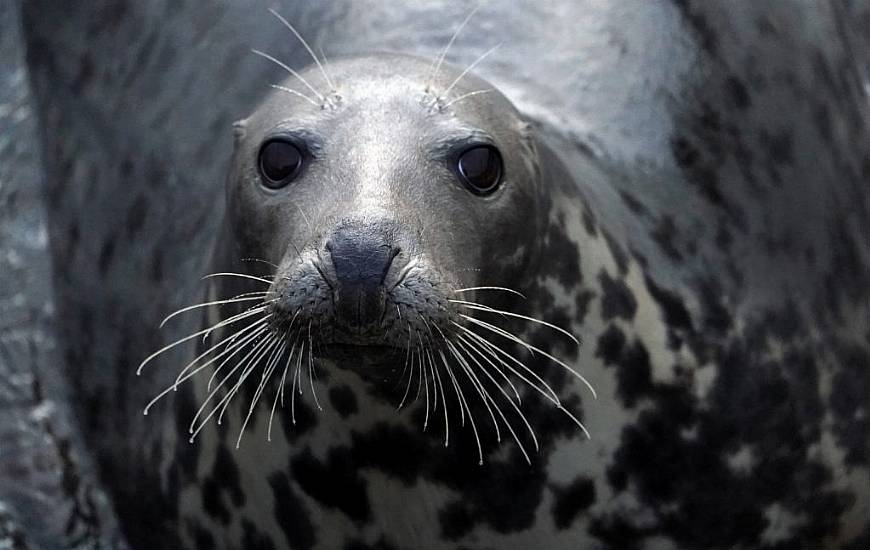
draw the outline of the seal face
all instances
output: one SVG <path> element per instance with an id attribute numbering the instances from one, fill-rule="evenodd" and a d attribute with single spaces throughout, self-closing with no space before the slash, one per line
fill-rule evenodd
<path id="1" fill-rule="evenodd" d="M 453 98 L 485 90 L 487 101 L 457 100 L 437 97 L 438 92 L 458 77 L 457 70 L 444 68 L 440 78 L 431 83 L 406 75 L 432 72 L 431 61 L 404 56 L 376 56 L 337 61 L 330 69 L 341 74 L 340 87 L 328 108 L 277 89 L 250 118 L 241 123 L 227 188 L 229 224 L 239 251 L 277 266 L 267 299 L 270 329 L 301 345 L 311 335 L 311 345 L 327 354 L 342 349 L 361 356 L 379 348 L 414 354 L 446 347 L 441 342 L 466 324 L 457 300 L 474 301 L 472 289 L 461 295 L 456 291 L 485 286 L 521 286 L 540 247 L 534 229 L 542 224 L 536 152 L 524 121 L 506 98 L 478 78 L 466 75 L 452 89 Z M 315 69 L 301 74 L 316 85 L 324 84 Z M 282 88 L 298 83 L 290 80 Z"/>

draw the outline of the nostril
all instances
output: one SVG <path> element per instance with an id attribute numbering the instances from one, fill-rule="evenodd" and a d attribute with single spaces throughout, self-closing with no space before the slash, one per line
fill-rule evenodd
<path id="1" fill-rule="evenodd" d="M 397 254 L 389 244 L 376 242 L 362 235 L 360 238 L 338 237 L 331 241 L 327 245 L 339 285 L 371 287 L 376 287 L 382 285 L 392 263 Z"/>
<path id="2" fill-rule="evenodd" d="M 400 249 L 390 244 L 391 238 L 390 234 L 377 226 L 363 225 L 348 225 L 338 229 L 324 245 L 331 261 L 337 286 L 334 296 L 337 316 L 349 327 L 360 328 L 374 324 L 383 317 L 386 301 L 385 281 L 395 258 L 400 254 Z"/>

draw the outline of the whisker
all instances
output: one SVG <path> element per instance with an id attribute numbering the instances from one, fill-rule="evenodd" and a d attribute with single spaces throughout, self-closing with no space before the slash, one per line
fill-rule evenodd
<path id="1" fill-rule="evenodd" d="M 218 375 L 226 364 L 236 355 L 243 350 L 245 345 L 265 335 L 268 336 L 268 326 L 263 326 L 253 333 L 248 335 L 241 341 L 237 345 L 233 344 L 234 351 L 223 360 L 213 371 L 207 382 L 206 391 L 210 391 L 211 387 Z"/>
<path id="2" fill-rule="evenodd" d="M 397 384 L 400 383 L 409 367 L 409 361 L 411 358 L 412 332 L 410 322 L 408 325 L 408 347 L 407 347 L 405 364 L 401 375 Z M 408 380 L 404 394 L 397 409 L 400 410 L 404 404 L 409 392 L 413 376 L 413 364 L 410 364 L 411 368 L 409 373 Z"/>
<path id="3" fill-rule="evenodd" d="M 487 399 L 488 393 L 477 377 L 473 372 L 465 359 L 454 344 L 445 338 L 445 342 L 453 355 L 457 360 L 466 375 L 479 395 L 489 414 L 493 423 L 495 433 L 497 442 L 501 442 L 501 436 L 498 424 Z"/>
<path id="4" fill-rule="evenodd" d="M 272 280 L 261 277 L 246 274 L 230 272 L 220 272 L 208 274 L 202 277 L 201 280 L 205 280 L 217 277 L 235 277 L 253 280 L 261 282 L 268 284 L 272 284 Z"/>
<path id="5" fill-rule="evenodd" d="M 225 413 L 230 403 L 250 374 L 256 369 L 260 362 L 274 347 L 279 341 L 271 332 L 262 340 L 268 343 L 252 358 L 248 361 L 239 377 L 238 381 L 233 385 L 225 399 L 222 401 L 223 405 L 217 419 L 217 424 L 221 425 Z"/>
<path id="6" fill-rule="evenodd" d="M 530 423 L 518 404 L 513 401 L 502 387 L 476 359 L 469 353 L 468 357 L 476 364 L 492 383 L 503 395 L 524 423 L 532 438 L 536 452 L 539 451 L 539 444 L 535 433 Z M 522 445 L 517 436 L 494 401 L 493 402 L 506 424 L 513 434 L 516 441 L 523 451 L 523 454 L 529 459 Z M 474 351 L 484 358 L 483 354 L 472 347 L 470 342 L 460 335 L 458 335 L 459 339 L 464 343 L 463 347 L 468 351 Z"/>
<path id="7" fill-rule="evenodd" d="M 501 349 L 481 336 L 466 328 L 459 325 L 469 336 L 483 346 L 482 348 L 512 373 L 523 381 L 527 385 L 543 395 L 550 401 L 556 405 L 560 405 L 561 403 L 558 396 L 549 384 L 545 381 L 536 373 L 523 363 L 507 352 Z M 500 354 L 510 360 L 517 365 L 534 379 L 541 384 L 541 387 L 534 383 L 521 372 L 517 370 L 508 363 L 496 355 Z"/>
<path id="8" fill-rule="evenodd" d="M 265 311 L 268 305 L 268 304 L 253 306 L 238 314 L 232 316 L 211 326 L 205 333 L 203 336 L 202 341 L 204 343 L 212 333 L 226 326 L 236 323 L 236 322 L 259 314 Z M 271 313 L 263 316 L 263 318 L 267 318 L 271 316 Z"/>
<path id="9" fill-rule="evenodd" d="M 455 335 L 469 346 L 473 348 L 476 352 L 480 354 L 480 357 L 494 369 L 507 383 L 513 391 L 517 404 L 521 404 L 522 400 L 516 387 L 513 382 L 498 365 L 492 362 L 487 355 L 482 352 L 477 351 L 477 347 L 481 345 L 475 346 L 471 345 L 474 343 L 468 341 L 462 334 Z"/>
<path id="10" fill-rule="evenodd" d="M 239 370 L 252 354 L 256 353 L 259 349 L 270 341 L 267 337 L 256 343 L 248 352 L 218 383 L 213 390 L 210 391 L 190 423 L 189 430 L 191 435 L 190 442 L 194 440 L 199 431 L 206 425 L 208 421 L 217 411 L 223 402 L 231 397 L 232 393 L 228 393 L 212 410 L 203 420 L 199 427 L 196 428 L 197 421 L 217 393 L 234 373 Z"/>
<path id="11" fill-rule="evenodd" d="M 441 98 L 446 97 L 455 86 L 460 82 L 462 78 L 475 68 L 482 61 L 502 45 L 502 43 L 499 43 L 480 56 L 458 75 L 454 81 L 437 97 Z"/>
<path id="12" fill-rule="evenodd" d="M 332 91 L 336 89 L 334 84 L 328 75 L 320 61 L 308 44 L 296 29 L 282 16 L 278 12 L 271 8 L 269 8 L 269 12 L 277 18 L 292 32 L 309 53 L 321 72 Z"/>
<path id="13" fill-rule="evenodd" d="M 278 90 L 301 98 L 307 101 L 313 105 L 319 107 L 320 104 L 312 98 L 294 89 L 279 85 L 274 84 L 270 84 L 270 87 Z"/>
<path id="14" fill-rule="evenodd" d="M 305 348 L 305 344 L 303 340 L 297 360 L 296 370 L 295 368 L 294 378 L 291 390 L 291 416 L 293 425 L 296 425 L 295 405 L 296 387 L 300 377 L 301 363 Z M 299 382 L 299 391 L 301 396 L 301 382 Z"/>
<path id="15" fill-rule="evenodd" d="M 295 350 L 295 344 L 289 351 L 288 358 L 282 373 L 278 390 L 277 389 L 271 410 L 267 428 L 267 441 L 271 443 L 271 433 L 274 414 L 280 397 L 283 410 L 283 402 L 284 390 L 286 379 L 286 375 Z"/>
<path id="16" fill-rule="evenodd" d="M 445 431 L 445 447 L 449 446 L 449 422 L 445 394 L 442 383 L 439 370 L 436 369 L 431 354 L 427 351 L 427 355 L 430 367 L 434 376 L 437 376 L 437 381 L 442 399 Z M 435 383 L 433 380 L 433 388 L 435 388 Z"/>
<path id="17" fill-rule="evenodd" d="M 186 312 L 200 308 L 216 305 L 253 301 L 264 299 L 261 295 L 256 297 L 239 297 L 228 299 L 213 301 L 187 306 L 176 311 L 164 318 L 158 327 L 161 328 L 171 319 Z M 276 300 L 271 300 L 263 303 L 270 303 Z"/>
<path id="18" fill-rule="evenodd" d="M 197 363 L 220 346 L 225 346 L 224 350 L 215 357 L 194 370 L 198 372 L 200 367 L 207 366 L 221 357 L 236 346 L 236 340 L 241 336 L 252 329 L 259 328 L 266 329 L 262 325 L 266 323 L 266 319 L 261 319 L 250 324 L 240 329 L 229 335 L 207 350 L 199 355 L 190 362 L 179 372 L 173 385 L 173 389 L 176 390 L 178 385 L 190 377 L 185 375 L 189 369 L 193 368 Z M 256 334 L 262 331 L 255 330 Z"/>
<path id="19" fill-rule="evenodd" d="M 309 346 L 308 353 L 308 367 L 309 379 L 311 387 L 313 398 L 318 410 L 322 411 L 323 409 L 319 401 L 314 387 L 313 378 L 314 371 L 313 360 L 313 347 L 311 333 L 311 322 L 309 322 L 308 333 Z"/>
<path id="20" fill-rule="evenodd" d="M 464 405 L 467 412 L 469 420 L 471 424 L 475 439 L 479 455 L 479 465 L 484 465 L 482 447 L 479 435 L 474 418 L 466 399 L 457 379 L 448 364 L 446 358 L 441 350 L 439 350 L 439 354 L 445 367 L 445 369 L 453 382 L 455 391 L 460 404 L 460 411 Z"/>
<path id="21" fill-rule="evenodd" d="M 252 53 L 260 56 L 274 63 L 285 70 L 305 85 L 308 89 L 312 91 L 323 104 L 327 99 L 296 71 L 284 63 L 272 56 L 259 50 L 253 49 Z"/>
<path id="22" fill-rule="evenodd" d="M 579 380 L 589 389 L 593 397 L 597 399 L 597 393 L 588 380 L 573 368 L 564 362 L 539 348 L 530 344 L 500 328 L 485 322 L 460 313 L 460 316 L 479 326 L 480 326 L 503 337 L 516 342 L 523 346 L 544 356 L 574 375 Z"/>
<path id="23" fill-rule="evenodd" d="M 520 319 L 544 326 L 559 332 L 572 340 L 577 346 L 581 346 L 579 339 L 566 330 L 560 327 L 542 320 L 519 314 L 493 308 L 479 303 L 460 300 L 447 300 L 450 302 L 460 304 L 469 309 L 496 313 L 501 315 Z"/>
<path id="24" fill-rule="evenodd" d="M 425 90 L 426 92 L 430 91 L 433 80 L 437 75 L 449 50 L 460 33 L 474 15 L 480 8 L 480 4 L 471 11 L 459 25 L 442 51 L 429 75 L 427 79 Z"/>
<path id="25" fill-rule="evenodd" d="M 266 260 L 258 258 L 253 257 L 249 257 L 247 258 L 241 258 L 240 261 L 247 262 L 257 262 L 266 264 L 278 270 L 280 266 Z"/>
<path id="26" fill-rule="evenodd" d="M 203 355 L 191 362 L 179 375 L 176 379 L 174 384 L 169 386 L 162 391 L 150 401 L 148 402 L 143 410 L 143 415 L 147 416 L 151 408 L 161 399 L 170 393 L 176 391 L 179 385 L 197 374 L 219 359 L 225 354 L 236 348 L 236 354 L 243 346 L 266 330 L 266 327 L 260 327 L 260 330 L 255 331 L 240 342 L 232 344 L 229 348 L 207 362 L 184 374 L 184 371 L 191 368 Z M 223 340 L 219 346 L 227 340 Z"/>
<path id="27" fill-rule="evenodd" d="M 478 286 L 476 287 L 468 287 L 459 289 L 455 289 L 453 292 L 457 293 L 473 291 L 484 290 L 490 290 L 503 291 L 511 293 L 516 295 L 526 300 L 526 296 L 518 291 L 509 288 L 496 286 Z"/>
<path id="28" fill-rule="evenodd" d="M 280 345 L 274 347 L 274 348 L 266 362 L 266 366 L 261 377 L 261 380 L 250 403 L 249 410 L 241 427 L 237 441 L 236 448 L 238 449 L 246 427 L 253 413 L 254 409 L 264 390 L 267 382 L 271 376 L 286 346 L 286 342 L 281 340 Z"/>
<path id="29" fill-rule="evenodd" d="M 459 96 L 445 103 L 441 107 L 442 109 L 446 109 L 455 104 L 465 99 L 479 95 L 495 91 L 491 89 L 486 89 L 484 90 L 479 90 L 466 93 Z"/>
<path id="30" fill-rule="evenodd" d="M 244 314 L 240 314 L 232 317 L 213 326 L 194 333 L 165 346 L 147 357 L 139 366 L 136 372 L 137 376 L 140 375 L 144 366 L 163 353 L 181 344 L 197 337 L 201 335 L 209 333 L 219 326 L 224 326 L 232 323 L 244 318 L 243 315 L 253 315 L 254 313 L 247 312 Z"/>

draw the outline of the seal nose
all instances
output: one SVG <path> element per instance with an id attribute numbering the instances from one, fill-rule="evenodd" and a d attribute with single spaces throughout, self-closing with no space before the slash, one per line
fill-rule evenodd
<path id="1" fill-rule="evenodd" d="M 337 317 L 350 328 L 359 330 L 374 324 L 380 320 L 384 313 L 386 294 L 384 282 L 391 265 L 399 250 L 390 244 L 390 236 L 386 230 L 377 226 L 367 225 L 344 225 L 336 230 L 326 245 L 331 257 L 337 284 L 336 301 Z"/>

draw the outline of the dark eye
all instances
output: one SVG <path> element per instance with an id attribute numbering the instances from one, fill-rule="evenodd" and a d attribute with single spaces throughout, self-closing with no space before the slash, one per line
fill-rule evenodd
<path id="1" fill-rule="evenodd" d="M 488 145 L 475 146 L 464 151 L 460 156 L 457 162 L 457 169 L 461 179 L 473 193 L 484 195 L 492 192 L 497 188 L 501 180 L 503 169 L 502 157 L 496 148 Z"/>
<path id="2" fill-rule="evenodd" d="M 303 162 L 303 155 L 297 146 L 290 142 L 282 139 L 272 139 L 263 144 L 259 153 L 259 168 L 264 184 L 268 187 L 274 189 L 280 188 L 291 182 L 298 174 Z"/>

